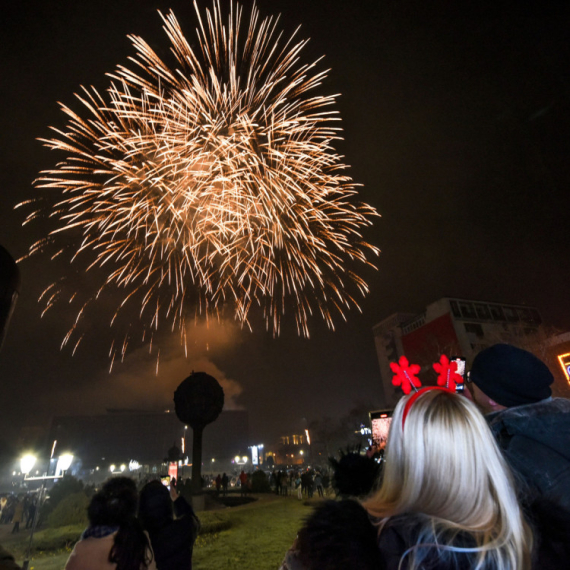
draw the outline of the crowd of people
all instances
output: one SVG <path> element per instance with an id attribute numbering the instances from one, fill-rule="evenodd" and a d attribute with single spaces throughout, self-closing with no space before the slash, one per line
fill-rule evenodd
<path id="1" fill-rule="evenodd" d="M 299 499 L 306 498 L 312 498 L 316 492 L 320 498 L 324 496 L 331 480 L 327 469 L 322 467 L 317 469 L 310 468 L 304 469 L 274 469 L 269 472 L 263 472 L 263 480 L 267 477 L 268 488 L 277 495 L 286 496 L 296 494 Z M 238 475 L 232 479 L 234 488 L 238 488 L 241 496 L 246 496 L 256 491 L 254 481 L 255 476 L 260 474 L 260 470 L 246 472 L 243 468 Z M 217 496 L 226 496 L 228 492 L 228 487 L 230 479 L 225 472 L 214 477 L 211 485 L 215 490 Z M 267 489 L 256 489 L 263 492 Z"/>
<path id="2" fill-rule="evenodd" d="M 13 524 L 12 533 L 19 533 L 21 524 L 25 525 L 25 529 L 29 529 L 32 525 L 36 513 L 37 497 L 29 493 L 17 495 L 13 493 L 0 498 L 0 524 Z"/>
<path id="3" fill-rule="evenodd" d="M 570 554 L 570 401 L 551 396 L 552 375 L 544 363 L 529 352 L 502 343 L 481 351 L 472 363 L 467 390 L 457 393 L 444 386 L 424 387 L 403 397 L 395 408 L 382 463 L 383 469 L 374 488 L 357 497 L 319 501 L 284 558 L 280 570 L 546 570 L 568 568 Z M 174 481 L 168 490 L 160 481 L 150 481 L 138 492 L 134 480 L 120 476 L 109 480 L 93 497 L 88 508 L 89 525 L 69 557 L 65 570 L 156 570 L 190 569 L 199 522 L 191 506 L 180 494 Z M 274 470 L 268 477 L 269 486 L 278 496 L 296 493 L 299 498 L 324 497 L 330 479 L 327 472 L 304 470 Z M 33 518 L 34 502 L 28 497 L 12 497 L 0 503 L 2 522 L 13 522 L 16 533 L 20 522 Z M 212 480 L 218 494 L 227 494 L 229 478 L 225 472 Z M 242 471 L 237 478 L 242 494 L 250 493 L 253 476 Z"/>
<path id="4" fill-rule="evenodd" d="M 136 484 L 131 478 L 121 476 L 109 479 L 93 497 L 87 510 L 89 525 L 74 548 L 64 570 L 191 570 L 193 547 L 200 525 L 192 507 L 176 489 L 176 480 L 172 481 L 169 489 L 159 481 L 149 481 L 138 494 Z"/>
<path id="5" fill-rule="evenodd" d="M 324 497 L 324 490 L 329 484 L 329 474 L 323 475 L 320 470 L 309 468 L 307 469 L 273 470 L 269 479 L 269 483 L 272 490 L 278 495 L 287 496 L 296 493 L 298 499 L 306 498 L 311 499 L 316 491 L 319 497 Z"/>

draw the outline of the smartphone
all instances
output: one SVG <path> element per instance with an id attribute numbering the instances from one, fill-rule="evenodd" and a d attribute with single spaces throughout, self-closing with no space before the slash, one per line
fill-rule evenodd
<path id="1" fill-rule="evenodd" d="M 170 491 L 170 476 L 162 476 L 161 479 L 162 484 L 168 488 Z"/>
<path id="2" fill-rule="evenodd" d="M 465 389 L 466 364 L 466 359 L 463 357 L 452 356 L 449 362 L 456 362 L 457 366 L 456 372 L 462 377 L 463 381 L 464 382 L 456 384 L 456 392 L 463 392 Z"/>
<path id="3" fill-rule="evenodd" d="M 384 447 L 386 443 L 392 418 L 393 410 L 379 410 L 377 411 L 373 411 L 369 413 L 372 433 L 372 439 L 375 445 L 379 447 Z"/>

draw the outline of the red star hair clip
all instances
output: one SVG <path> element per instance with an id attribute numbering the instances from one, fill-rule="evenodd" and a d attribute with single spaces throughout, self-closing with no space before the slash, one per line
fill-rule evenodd
<path id="1" fill-rule="evenodd" d="M 405 356 L 401 356 L 398 363 L 390 363 L 390 368 L 395 374 L 392 380 L 392 385 L 401 387 L 405 395 L 409 395 L 413 387 L 415 391 L 422 385 L 417 375 L 420 370 L 420 366 L 416 364 L 412 364 L 410 365 L 408 360 Z"/>
<path id="2" fill-rule="evenodd" d="M 434 370 L 438 373 L 437 384 L 439 386 L 444 386 L 454 393 L 458 384 L 463 384 L 464 381 L 461 375 L 457 373 L 457 364 L 454 360 L 450 362 L 446 355 L 441 355 L 439 363 L 434 363 L 433 366 Z"/>

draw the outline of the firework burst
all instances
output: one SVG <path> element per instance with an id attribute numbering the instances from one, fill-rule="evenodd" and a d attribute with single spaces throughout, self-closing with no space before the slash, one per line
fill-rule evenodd
<path id="1" fill-rule="evenodd" d="M 334 314 L 344 316 L 347 309 L 358 306 L 354 296 L 367 294 L 367 286 L 351 267 L 369 263 L 368 257 L 379 252 L 362 239 L 361 231 L 377 213 L 371 206 L 354 202 L 356 187 L 332 143 L 340 137 L 339 117 L 333 107 L 336 95 L 322 96 L 317 92 L 327 71 L 317 71 L 318 62 L 303 64 L 300 57 L 307 40 L 284 39 L 275 18 L 262 19 L 254 6 L 247 21 L 240 6 L 232 2 L 225 17 L 217 1 L 203 14 L 194 3 L 197 19 L 197 49 L 192 48 L 173 13 L 161 16 L 177 63 L 170 68 L 141 37 L 129 36 L 136 51 L 129 67 L 117 67 L 105 96 L 84 87 L 78 97 L 82 115 L 62 105 L 68 120 L 64 130 L 53 129 L 57 136 L 44 142 L 49 148 L 66 153 L 67 158 L 53 169 L 42 172 L 35 186 L 48 191 L 49 214 L 56 228 L 29 249 L 31 254 L 47 251 L 76 260 L 103 277 L 90 295 L 73 294 L 70 301 L 78 303 L 77 316 L 63 343 L 81 336 L 81 324 L 103 290 L 120 291 L 121 297 L 110 323 L 135 303 L 137 319 L 147 331 L 154 331 L 163 318 L 184 337 L 187 319 L 198 314 L 209 316 L 229 307 L 238 322 L 249 325 L 251 307 L 260 306 L 268 329 L 278 335 L 284 314 L 294 313 L 299 334 L 307 336 L 310 316 L 320 314 L 332 329 Z M 47 310 L 65 295 L 61 281 L 50 285 L 41 297 Z M 125 354 L 127 337 L 110 351 Z M 29 215 L 26 222 L 47 213 L 43 207 Z"/>

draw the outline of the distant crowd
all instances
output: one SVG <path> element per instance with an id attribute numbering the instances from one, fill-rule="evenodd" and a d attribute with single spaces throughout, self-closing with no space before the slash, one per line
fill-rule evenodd
<path id="1" fill-rule="evenodd" d="M 31 527 L 36 513 L 37 501 L 37 497 L 28 493 L 24 495 L 17 495 L 11 494 L 7 496 L 0 497 L 0 524 L 13 524 L 12 533 L 17 533 L 20 529 L 20 524 L 25 525 L 26 530 Z"/>
<path id="2" fill-rule="evenodd" d="M 309 468 L 305 469 L 283 469 L 271 471 L 267 481 L 268 489 L 278 495 L 287 496 L 295 493 L 299 499 L 305 498 L 312 498 L 315 492 L 321 497 L 325 495 L 325 490 L 329 485 L 331 480 L 327 470 L 323 468 L 317 469 Z M 243 470 L 232 482 L 234 487 L 239 487 L 241 496 L 246 496 L 254 491 L 254 478 L 261 472 L 257 471 L 247 472 Z M 228 492 L 228 487 L 230 480 L 226 473 L 217 475 L 213 481 L 217 496 L 226 496 Z M 265 476 L 260 479 L 265 482 Z M 265 491 L 264 487 L 258 491 Z"/>

